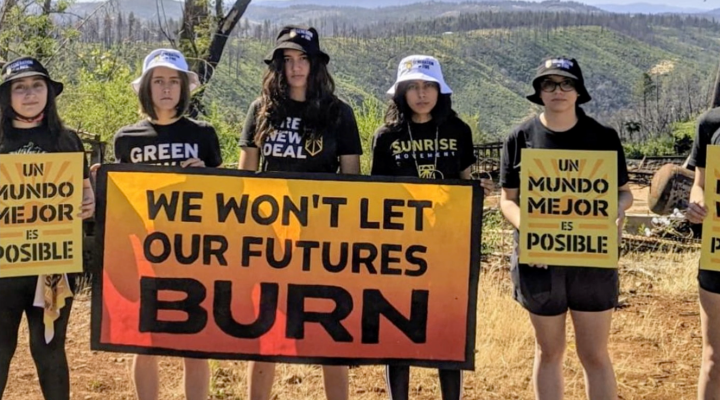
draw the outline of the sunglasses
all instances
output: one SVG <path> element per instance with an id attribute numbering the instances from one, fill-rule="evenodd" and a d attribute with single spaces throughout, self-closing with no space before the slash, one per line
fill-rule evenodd
<path id="1" fill-rule="evenodd" d="M 569 79 L 558 82 L 548 79 L 544 80 L 540 83 L 540 89 L 544 92 L 549 92 L 547 93 L 554 92 L 559 86 L 562 92 L 568 92 L 572 91 L 576 89 L 576 85 L 574 81 Z"/>

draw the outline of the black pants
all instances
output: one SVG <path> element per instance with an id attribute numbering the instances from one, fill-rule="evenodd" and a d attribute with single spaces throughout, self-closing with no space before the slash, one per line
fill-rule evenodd
<path id="1" fill-rule="evenodd" d="M 390 400 L 409 400 L 409 384 L 410 370 L 408 366 L 395 366 L 386 366 L 386 377 L 389 390 Z M 462 392 L 462 370 L 438 369 L 442 396 L 442 400 L 460 400 Z"/>
<path id="2" fill-rule="evenodd" d="M 55 322 L 55 334 L 53 339 L 49 344 L 45 343 L 43 315 L 43 309 L 33 306 L 34 297 L 38 277 L 5 278 L 0 278 L 0 399 L 2 399 L 8 380 L 10 363 L 17 347 L 18 333 L 23 313 L 27 316 L 30 336 L 29 340 L 31 353 L 35 363 L 42 392 L 46 400 L 69 400 L 70 387 L 69 380 L 69 372 L 65 349 L 66 332 L 72 303 L 71 299 L 67 299 L 67 304 L 61 311 L 61 315 Z"/>

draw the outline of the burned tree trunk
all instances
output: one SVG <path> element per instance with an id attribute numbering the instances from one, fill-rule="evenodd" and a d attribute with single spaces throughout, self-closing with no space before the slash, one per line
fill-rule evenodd
<path id="1" fill-rule="evenodd" d="M 211 79 L 220 61 L 229 37 L 250 4 L 251 0 L 236 0 L 232 7 L 225 13 L 222 5 L 222 1 L 218 0 L 216 4 L 215 17 L 211 24 L 208 14 L 207 3 L 201 3 L 194 0 L 186 0 L 183 15 L 183 30 L 181 34 L 181 49 L 190 59 L 191 69 L 197 73 L 203 86 L 193 97 L 190 109 L 190 116 L 195 117 L 202 112 L 202 101 L 204 94 L 204 87 Z M 198 27 L 204 25 L 210 27 L 207 40 L 197 40 L 201 31 Z M 202 43 L 209 43 L 203 47 Z"/>
<path id="2" fill-rule="evenodd" d="M 682 210 L 687 208 L 694 177 L 696 171 L 688 169 L 688 165 L 690 156 L 689 155 L 683 167 L 669 164 L 664 166 L 654 174 L 648 197 L 648 205 L 650 210 L 661 215 L 666 215 L 672 213 L 675 208 Z M 716 76 L 712 90 L 713 94 L 709 106 L 712 108 L 720 107 L 720 64 L 716 72 Z"/>

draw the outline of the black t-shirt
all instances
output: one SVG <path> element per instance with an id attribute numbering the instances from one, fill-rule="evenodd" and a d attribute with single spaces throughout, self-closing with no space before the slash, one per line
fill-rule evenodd
<path id="1" fill-rule="evenodd" d="M 52 153 L 72 153 L 76 152 L 83 153 L 83 178 L 87 179 L 89 175 L 88 161 L 85 155 L 85 150 L 82 142 L 75 132 L 66 129 L 60 132 L 56 139 L 51 137 L 46 127 L 41 127 L 26 129 L 19 129 L 15 128 L 6 134 L 0 143 L 0 154 L 29 154 Z"/>
<path id="2" fill-rule="evenodd" d="M 688 165 L 691 168 L 699 167 L 706 168 L 707 145 L 716 145 L 720 144 L 720 108 L 715 108 L 703 114 L 699 119 L 696 135 Z"/>
<path id="3" fill-rule="evenodd" d="M 568 131 L 562 132 L 554 132 L 545 127 L 537 116 L 525 122 L 515 129 L 505 140 L 501 157 L 500 183 L 503 188 L 518 189 L 520 185 L 521 151 L 523 148 L 572 150 L 617 151 L 617 161 L 618 187 L 625 185 L 629 180 L 624 152 L 618 133 L 613 129 L 603 125 L 586 115 L 580 110 L 578 123 Z M 516 268 L 519 264 L 519 258 L 516 251 L 512 257 L 511 264 Z M 514 229 L 514 238 L 516 250 L 519 242 L 519 231 Z"/>
<path id="4" fill-rule="evenodd" d="M 460 119 L 452 116 L 439 127 L 432 121 L 420 124 L 411 122 L 399 129 L 394 130 L 385 125 L 378 129 L 374 135 L 373 146 L 372 175 L 403 176 L 410 176 L 431 179 L 460 179 L 460 173 L 475 163 L 476 159 L 473 150 L 472 133 L 470 127 Z"/>
<path id="5" fill-rule="evenodd" d="M 571 150 L 615 151 L 617 155 L 618 188 L 629 182 L 629 178 L 624 151 L 618 133 L 612 128 L 603 125 L 580 111 L 578 123 L 568 131 L 562 132 L 554 132 L 545 127 L 537 116 L 525 122 L 515 129 L 505 140 L 501 157 L 500 185 L 505 188 L 516 189 L 520 187 L 521 150 L 525 148 Z"/>
<path id="6" fill-rule="evenodd" d="M 260 150 L 262 158 L 261 171 L 337 173 L 340 165 L 339 157 L 345 155 L 359 155 L 363 152 L 356 120 L 352 108 L 345 103 L 340 102 L 340 121 L 336 127 L 327 129 L 323 132 L 304 132 L 303 119 L 306 103 L 289 100 L 289 115 L 286 120 L 281 126 L 275 127 L 275 131 L 267 137 Z M 254 141 L 257 129 L 257 114 L 260 107 L 260 99 L 251 104 L 239 142 L 240 147 L 257 147 Z"/>
<path id="7" fill-rule="evenodd" d="M 146 120 L 121 128 L 114 136 L 114 150 L 117 163 L 126 163 L 156 165 L 177 166 L 183 161 L 194 158 L 202 160 L 207 167 L 219 167 L 222 163 L 222 156 L 218 138 L 215 130 L 210 124 L 183 117 L 169 125 L 159 125 L 153 124 Z"/>

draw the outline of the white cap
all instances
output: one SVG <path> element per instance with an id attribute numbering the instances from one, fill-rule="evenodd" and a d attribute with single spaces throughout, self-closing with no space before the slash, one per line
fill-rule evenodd
<path id="1" fill-rule="evenodd" d="M 397 79 L 395 83 L 386 93 L 394 96 L 396 88 L 399 83 L 407 81 L 420 80 L 434 82 L 440 85 L 440 94 L 450 94 L 453 92 L 446 83 L 444 79 L 439 61 L 434 57 L 422 55 L 413 55 L 405 58 L 401 61 L 398 68 Z"/>
<path id="2" fill-rule="evenodd" d="M 194 90 L 201 85 L 197 74 L 189 70 L 189 67 L 182 53 L 173 49 L 156 49 L 149 54 L 145 59 L 143 65 L 143 71 L 141 76 L 132 82 L 132 86 L 136 93 L 139 93 L 140 83 L 145 75 L 154 68 L 159 67 L 165 67 L 189 74 L 188 75 L 190 82 L 190 91 Z"/>

